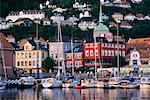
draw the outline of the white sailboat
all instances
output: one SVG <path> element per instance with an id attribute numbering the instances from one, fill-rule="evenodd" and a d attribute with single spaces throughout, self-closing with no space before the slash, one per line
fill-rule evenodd
<path id="1" fill-rule="evenodd" d="M 2 42 L 0 42 L 0 46 L 1 50 L 0 51 L 2 59 L 2 64 L 4 72 L 4 77 L 5 75 L 4 80 L 1 76 L 0 79 L 0 90 L 5 89 L 6 88 L 7 78 L 6 70 L 5 65 L 4 52 L 3 46 Z"/>
<path id="2" fill-rule="evenodd" d="M 96 44 L 98 46 L 96 41 L 96 37 L 94 37 L 94 48 L 95 52 L 94 50 L 95 55 L 94 53 L 95 60 L 94 58 L 95 62 L 95 81 L 94 79 L 86 80 L 82 81 L 81 86 L 85 86 L 87 88 L 105 88 L 106 86 L 105 82 L 97 80 L 97 57 L 96 48 Z M 101 23 L 102 21 L 102 1 L 100 0 L 100 7 L 99 20 L 98 22 Z M 101 62 L 101 61 L 100 60 L 100 62 Z"/>
<path id="3" fill-rule="evenodd" d="M 60 69 L 62 69 L 62 73 L 66 74 L 65 73 L 64 58 L 63 51 L 64 53 L 63 48 L 62 38 L 61 29 L 60 22 L 57 23 L 58 33 L 58 46 L 57 50 L 58 58 L 57 56 L 58 69 L 57 73 L 56 78 L 48 78 L 42 79 L 42 87 L 45 88 L 61 88 L 62 86 L 62 80 L 60 80 L 61 72 L 60 74 Z M 62 66 L 60 66 L 61 61 L 60 58 L 61 58 L 60 55 L 61 57 L 60 53 L 61 53 L 63 58 L 62 59 Z M 61 46 L 59 46 L 60 43 Z"/>
<path id="4" fill-rule="evenodd" d="M 63 83 L 62 86 L 64 88 L 73 88 L 76 84 L 77 86 L 79 82 L 73 79 L 72 80 L 68 80 Z M 74 60 L 73 47 L 74 49 L 73 44 L 73 36 L 71 39 L 71 47 L 72 61 L 72 67 L 71 65 L 72 69 L 72 77 L 74 77 Z"/>

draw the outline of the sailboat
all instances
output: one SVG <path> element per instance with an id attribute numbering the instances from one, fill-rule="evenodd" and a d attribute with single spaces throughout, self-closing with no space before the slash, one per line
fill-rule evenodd
<path id="1" fill-rule="evenodd" d="M 72 69 L 72 76 L 65 76 L 69 78 L 62 84 L 63 89 L 64 88 L 73 88 L 76 84 L 77 86 L 79 82 L 75 80 L 74 79 L 74 61 L 72 60 L 74 60 L 73 47 L 73 36 L 71 39 L 71 47 L 72 61 L 72 67 L 71 65 Z M 71 78 L 73 79 L 68 79 Z"/>
<path id="2" fill-rule="evenodd" d="M 6 70 L 5 65 L 4 55 L 3 46 L 2 42 L 0 42 L 0 45 L 1 51 L 0 51 L 2 59 L 2 64 L 4 72 L 4 76 L 6 76 L 4 78 L 0 77 L 0 90 L 1 90 L 6 88 L 7 78 Z"/>
<path id="3" fill-rule="evenodd" d="M 58 34 L 58 44 L 62 45 L 60 47 L 58 46 L 57 50 L 58 58 L 57 56 L 58 69 L 57 73 L 56 78 L 48 78 L 42 79 L 41 84 L 42 82 L 42 87 L 45 88 L 61 88 L 62 86 L 62 80 L 60 80 L 61 75 L 60 70 L 62 68 L 62 72 L 65 74 L 64 59 L 64 55 L 62 55 L 63 59 L 62 57 L 62 67 L 60 66 L 60 51 L 62 51 L 61 53 L 63 53 L 62 37 L 61 30 L 60 22 L 57 22 Z"/>

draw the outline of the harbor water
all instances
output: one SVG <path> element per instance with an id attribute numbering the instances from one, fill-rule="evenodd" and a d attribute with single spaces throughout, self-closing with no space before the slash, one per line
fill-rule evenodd
<path id="1" fill-rule="evenodd" d="M 0 100 L 150 100 L 150 89 L 96 89 L 92 88 L 86 89 L 35 89 L 37 88 L 33 89 L 32 88 L 28 89 L 22 89 L 12 88 L 14 89 L 10 89 L 0 90 Z"/>

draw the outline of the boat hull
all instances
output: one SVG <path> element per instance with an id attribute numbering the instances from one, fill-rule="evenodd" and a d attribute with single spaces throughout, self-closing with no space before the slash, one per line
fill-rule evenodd
<path id="1" fill-rule="evenodd" d="M 125 89 L 134 89 L 138 88 L 138 85 L 127 85 L 125 86 L 121 85 L 118 87 Z"/>
<path id="2" fill-rule="evenodd" d="M 140 84 L 140 89 L 150 89 L 150 84 Z"/>

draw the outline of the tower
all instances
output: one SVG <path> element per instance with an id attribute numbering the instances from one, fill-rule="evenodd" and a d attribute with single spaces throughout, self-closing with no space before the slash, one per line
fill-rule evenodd
<path id="1" fill-rule="evenodd" d="M 107 26 L 103 24 L 102 13 L 102 1 L 100 0 L 100 6 L 99 19 L 98 23 L 95 29 L 94 28 L 93 37 L 94 39 L 99 38 L 104 38 L 106 33 L 109 33 L 109 30 Z"/>

